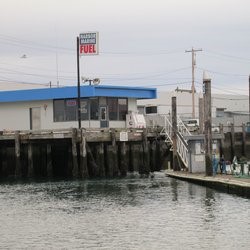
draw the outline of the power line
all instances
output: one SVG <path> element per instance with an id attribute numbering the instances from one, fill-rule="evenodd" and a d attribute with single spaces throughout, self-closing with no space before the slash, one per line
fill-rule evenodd
<path id="1" fill-rule="evenodd" d="M 40 77 L 47 78 L 52 78 L 55 76 L 53 75 L 42 74 L 28 73 L 20 71 L 12 70 L 8 69 L 0 68 L 0 71 L 5 74 L 17 75 L 30 76 Z M 60 79 L 71 80 L 69 79 L 74 79 L 74 77 L 62 76 L 64 77 L 60 77 Z M 1 70 L 5 70 L 6 71 L 1 71 Z"/>
<path id="2" fill-rule="evenodd" d="M 216 97 L 212 97 L 213 99 L 222 100 L 226 100 L 241 101 L 245 101 L 249 99 L 247 98 L 230 98 Z"/>
<path id="3" fill-rule="evenodd" d="M 236 74 L 221 72 L 215 71 L 208 69 L 201 68 L 197 67 L 198 70 L 204 71 L 204 70 L 215 74 L 224 75 L 229 75 L 237 77 L 245 77 L 249 75 L 240 74 Z"/>
<path id="4" fill-rule="evenodd" d="M 238 94 L 240 93 L 234 91 L 228 90 L 228 87 L 226 90 L 221 88 L 216 87 L 212 85 L 212 89 L 214 89 L 222 91 L 225 93 L 227 93 L 235 95 L 241 95 L 243 94 Z M 195 82 L 202 86 L 203 84 L 200 82 L 197 81 Z"/>
<path id="5" fill-rule="evenodd" d="M 28 82 L 24 81 L 12 80 L 8 78 L 2 77 L 5 79 L 1 79 L 0 77 L 0 84 L 8 82 L 8 83 L 19 84 L 25 84 L 34 85 L 49 86 L 49 83 L 42 83 Z"/>
<path id="6" fill-rule="evenodd" d="M 250 63 L 250 58 L 238 57 L 239 56 L 230 55 L 222 53 L 215 52 L 210 50 L 205 50 L 208 52 L 212 54 L 218 55 L 224 57 L 236 59 L 245 61 L 249 61 Z"/>
<path id="7" fill-rule="evenodd" d="M 56 50 L 58 49 L 67 51 L 76 52 L 73 49 L 59 46 L 55 46 L 47 44 L 39 43 L 34 41 L 28 40 L 19 39 L 11 36 L 7 36 L 0 34 L 0 40 L 7 41 L 9 45 L 10 44 L 16 46 L 28 46 L 24 44 L 32 45 L 27 47 L 31 48 L 35 48 L 39 47 Z"/>

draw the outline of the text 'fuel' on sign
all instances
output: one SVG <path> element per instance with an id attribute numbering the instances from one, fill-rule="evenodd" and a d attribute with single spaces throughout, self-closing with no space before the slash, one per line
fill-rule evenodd
<path id="1" fill-rule="evenodd" d="M 98 32 L 89 32 L 87 33 L 81 33 L 79 36 L 79 54 L 82 55 L 98 55 L 99 53 L 99 36 Z"/>

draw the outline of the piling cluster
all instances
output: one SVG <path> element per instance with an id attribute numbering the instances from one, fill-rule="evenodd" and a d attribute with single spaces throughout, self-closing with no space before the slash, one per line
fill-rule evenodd
<path id="1" fill-rule="evenodd" d="M 13 176 L 17 178 L 36 178 L 45 177 L 49 178 L 60 177 L 87 178 L 110 177 L 121 177 L 126 176 L 128 172 L 137 172 L 141 175 L 148 176 L 150 172 L 162 170 L 165 160 L 170 156 L 169 146 L 165 143 L 164 138 L 156 136 L 149 136 L 146 130 L 140 132 L 136 131 L 130 132 L 128 141 L 119 141 L 119 132 L 114 130 L 89 132 L 83 130 L 79 130 L 74 128 L 70 132 L 54 135 L 41 133 L 35 136 L 15 131 L 11 136 L 0 139 L 0 177 L 8 177 Z"/>
<path id="2" fill-rule="evenodd" d="M 220 151 L 221 155 L 223 155 L 226 160 L 232 161 L 233 157 L 235 156 L 238 158 L 244 157 L 250 159 L 250 133 L 246 132 L 244 124 L 243 124 L 242 128 L 242 132 L 235 132 L 234 127 L 232 124 L 230 127 L 230 131 L 225 133 L 223 131 L 223 126 L 221 125 L 220 129 L 222 134 L 224 134 L 224 138 L 220 142 Z"/>

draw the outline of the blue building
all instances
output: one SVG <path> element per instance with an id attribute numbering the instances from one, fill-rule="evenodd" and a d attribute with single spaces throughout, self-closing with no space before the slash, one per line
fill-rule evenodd
<path id="1" fill-rule="evenodd" d="M 69 87 L 35 89 L 8 91 L 0 91 L 0 130 L 19 130 L 42 129 L 60 129 L 74 127 L 78 127 L 78 117 L 77 86 L 68 86 Z M 82 127 L 89 128 L 100 128 L 104 127 L 117 128 L 126 128 L 126 114 L 133 112 L 137 112 L 137 99 L 152 99 L 156 98 L 156 88 L 150 88 L 133 87 L 119 86 L 96 85 L 80 86 L 80 103 L 81 121 Z"/>

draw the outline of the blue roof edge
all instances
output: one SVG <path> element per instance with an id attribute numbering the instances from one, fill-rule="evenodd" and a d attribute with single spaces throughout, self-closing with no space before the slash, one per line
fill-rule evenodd
<path id="1" fill-rule="evenodd" d="M 43 88 L 35 89 L 4 91 L 0 91 L 0 103 L 7 102 L 33 101 L 43 100 L 71 98 L 77 98 L 77 86 L 64 86 L 66 87 L 50 88 Z M 101 85 L 88 85 L 86 86 L 81 86 L 81 97 L 99 97 L 103 96 L 110 97 L 123 97 L 139 99 L 153 99 L 157 98 L 157 93 L 156 88 L 133 87 L 123 86 Z"/>

